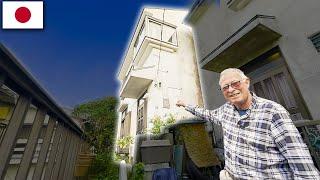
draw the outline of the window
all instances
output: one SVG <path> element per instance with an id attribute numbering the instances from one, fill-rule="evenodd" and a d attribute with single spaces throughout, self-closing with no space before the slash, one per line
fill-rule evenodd
<path id="1" fill-rule="evenodd" d="M 161 38 L 161 24 L 154 21 L 150 21 L 149 24 L 149 33 L 150 31 L 149 35 L 150 37 L 160 40 Z"/>
<path id="2" fill-rule="evenodd" d="M 35 119 L 36 114 L 38 109 L 35 105 L 31 104 L 25 117 L 24 121 L 24 125 L 30 125 L 30 127 L 33 123 Z"/>
<path id="3" fill-rule="evenodd" d="M 143 129 L 144 129 L 143 125 L 144 113 L 143 114 L 144 109 L 143 104 L 139 106 L 138 109 L 138 123 L 137 134 L 139 134 L 143 133 Z"/>
<path id="4" fill-rule="evenodd" d="M 121 121 L 121 125 L 120 138 L 123 138 L 124 136 L 124 121 Z"/>
<path id="5" fill-rule="evenodd" d="M 124 121 L 126 116 L 128 112 L 128 108 L 126 108 L 123 112 L 122 110 L 121 117 L 121 121 Z"/>
<path id="6" fill-rule="evenodd" d="M 149 36 L 155 39 L 159 40 L 176 45 L 177 45 L 177 39 L 176 28 L 173 27 L 165 24 L 163 24 L 159 22 L 153 21 L 155 20 L 150 20 L 149 23 Z"/>
<path id="7" fill-rule="evenodd" d="M 10 164 L 20 164 L 21 161 L 23 156 L 24 152 L 27 142 L 28 139 L 24 139 L 20 138 L 22 139 L 17 139 L 15 147 L 13 151 L 13 153 L 10 160 Z"/>
<path id="8" fill-rule="evenodd" d="M 121 125 L 120 136 L 121 138 L 125 136 L 126 135 L 125 128 L 125 123 L 127 122 L 125 122 L 128 112 L 128 108 L 126 108 L 123 112 L 122 110 L 121 117 Z"/>
<path id="9" fill-rule="evenodd" d="M 13 111 L 19 97 L 19 95 L 15 92 L 6 86 L 5 85 L 1 85 L 3 86 L 0 86 L 0 143 L 3 137 L 6 129 L 6 128 L 10 120 L 13 113 Z"/>
<path id="10" fill-rule="evenodd" d="M 18 95 L 18 94 L 11 90 L 11 89 L 4 85 L 3 84 L 0 88 L 0 122 L 9 121 L 10 119 L 14 108 L 19 96 Z"/>
<path id="11" fill-rule="evenodd" d="M 141 29 L 140 27 L 139 33 L 136 38 L 134 44 L 134 56 L 136 55 L 139 50 L 140 47 L 143 42 L 143 41 L 146 36 L 160 41 L 169 43 L 175 45 L 177 45 L 177 35 L 176 28 L 174 27 L 155 20 L 153 19 L 147 18 L 146 23 L 142 24 Z"/>
<path id="12" fill-rule="evenodd" d="M 314 35 L 308 38 L 312 41 L 312 42 L 318 52 L 320 52 L 320 32 L 319 32 Z"/>
<path id="13" fill-rule="evenodd" d="M 166 42 L 168 42 L 176 45 L 177 43 L 176 29 L 170 26 L 164 25 L 163 28 L 162 40 Z"/>
<path id="14" fill-rule="evenodd" d="M 146 127 L 146 113 L 145 115 L 146 109 L 145 109 L 146 107 L 145 100 L 142 98 L 141 97 L 138 101 L 137 119 L 137 134 L 142 134 L 144 131 Z"/>
<path id="15" fill-rule="evenodd" d="M 143 41 L 145 36 L 146 36 L 146 29 L 144 23 L 141 28 L 137 38 L 134 45 L 134 54 L 136 54 L 140 47 Z"/>

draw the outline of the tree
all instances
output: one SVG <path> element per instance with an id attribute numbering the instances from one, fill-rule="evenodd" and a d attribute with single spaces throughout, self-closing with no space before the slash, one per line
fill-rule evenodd
<path id="1" fill-rule="evenodd" d="M 96 157 L 90 169 L 90 174 L 100 179 L 106 179 L 106 177 L 113 179 L 118 176 L 117 172 L 117 168 L 113 161 L 113 150 L 116 130 L 117 114 L 117 109 L 118 100 L 114 97 L 107 97 L 95 100 L 75 106 L 72 116 L 83 119 L 86 119 L 84 126 L 87 141 L 90 145 L 95 147 Z"/>
<path id="2" fill-rule="evenodd" d="M 88 138 L 88 142 L 92 145 L 99 151 L 108 151 L 113 149 L 115 135 L 116 131 L 117 113 L 116 108 L 119 101 L 114 97 L 107 97 L 92 101 L 82 104 L 76 106 L 73 112 L 73 116 L 82 118 L 83 119 L 87 119 L 85 125 L 85 132 Z"/>

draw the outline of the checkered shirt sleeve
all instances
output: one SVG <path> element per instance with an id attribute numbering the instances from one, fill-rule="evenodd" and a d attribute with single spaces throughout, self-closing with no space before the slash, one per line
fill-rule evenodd
<path id="1" fill-rule="evenodd" d="M 222 110 L 223 106 L 220 107 L 220 108 L 213 110 L 209 110 L 202 108 L 201 108 L 197 106 L 188 105 L 184 108 L 188 111 L 196 116 L 208 121 L 210 121 L 216 124 L 221 125 L 222 115 Z"/>
<path id="2" fill-rule="evenodd" d="M 287 160 L 290 167 L 294 174 L 294 179 L 320 179 L 320 175 L 318 170 L 315 167 L 307 146 L 304 142 L 299 132 L 295 126 L 290 118 L 289 114 L 282 106 L 278 106 L 275 112 L 273 112 L 271 127 L 271 133 L 275 143 L 278 148 L 280 152 Z"/>

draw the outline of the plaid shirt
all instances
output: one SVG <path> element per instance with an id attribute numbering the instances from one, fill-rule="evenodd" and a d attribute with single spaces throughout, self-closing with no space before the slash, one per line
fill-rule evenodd
<path id="1" fill-rule="evenodd" d="M 186 110 L 204 119 L 220 125 L 222 125 L 224 136 L 225 169 L 236 179 L 320 179 L 320 174 L 314 165 L 308 149 L 289 116 L 289 114 L 284 107 L 277 103 L 253 95 L 252 103 L 245 115 L 240 116 L 238 112 L 232 104 L 226 103 L 217 109 L 213 110 L 208 110 L 188 105 Z"/>

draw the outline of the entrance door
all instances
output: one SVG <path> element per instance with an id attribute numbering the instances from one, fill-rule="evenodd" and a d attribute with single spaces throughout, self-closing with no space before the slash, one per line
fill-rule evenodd
<path id="1" fill-rule="evenodd" d="M 285 62 L 278 49 L 275 48 L 253 61 L 247 64 L 241 68 L 247 75 L 251 80 L 251 90 L 255 92 L 259 96 L 268 99 L 272 100 L 281 104 L 288 110 L 293 121 L 305 119 L 311 119 L 311 118 L 300 94 L 286 66 Z M 306 126 L 298 128 L 298 129 L 308 145 L 311 154 L 315 161 L 318 166 L 320 165 L 320 149 L 317 145 L 317 141 L 316 137 L 320 137 L 320 131 L 319 127 L 313 126 Z"/>
<path id="2" fill-rule="evenodd" d="M 307 112 L 307 110 L 300 95 L 286 66 L 284 60 L 278 50 L 274 52 L 269 52 L 268 56 L 263 59 L 256 59 L 257 62 L 254 62 L 247 65 L 243 69 L 247 75 L 251 80 L 251 90 L 255 92 L 259 96 L 277 102 L 286 108 L 289 112 L 292 120 L 311 119 Z"/>

